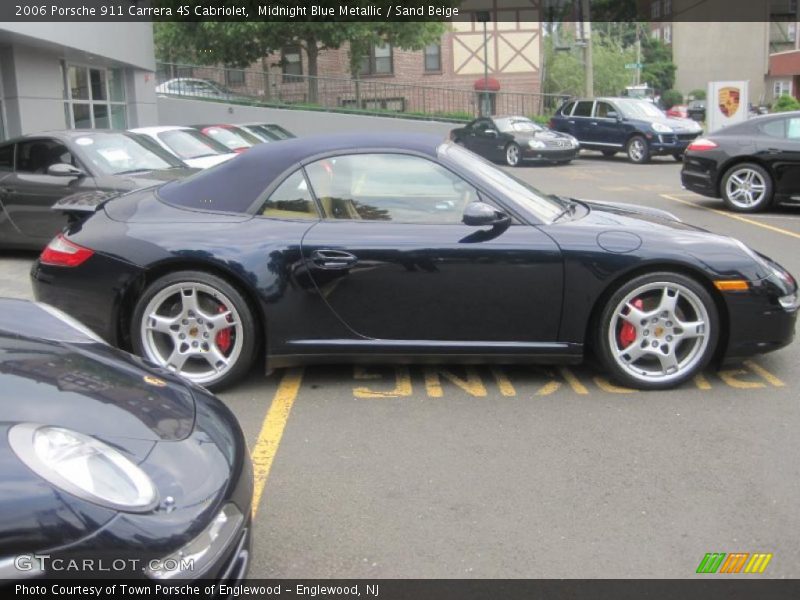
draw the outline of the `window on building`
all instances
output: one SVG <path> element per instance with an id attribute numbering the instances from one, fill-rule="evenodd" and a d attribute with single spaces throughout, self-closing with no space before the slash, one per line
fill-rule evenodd
<path id="1" fill-rule="evenodd" d="M 663 14 L 665 17 L 669 17 L 672 13 L 672 0 L 663 0 Z"/>
<path id="2" fill-rule="evenodd" d="M 652 38 L 656 39 L 660 39 L 661 37 L 661 29 L 659 28 L 654 28 L 651 33 Z"/>
<path id="3" fill-rule="evenodd" d="M 303 74 L 301 51 L 299 46 L 289 46 L 282 49 L 281 63 L 283 78 L 283 82 L 295 82 L 299 81 L 299 77 Z"/>
<path id="4" fill-rule="evenodd" d="M 787 24 L 787 37 L 789 42 L 795 42 L 797 38 L 797 22 L 791 22 Z"/>
<path id="5" fill-rule="evenodd" d="M 432 44 L 425 47 L 424 54 L 424 67 L 426 72 L 439 72 L 442 70 L 441 59 L 441 44 Z"/>
<path id="6" fill-rule="evenodd" d="M 791 94 L 791 80 L 776 80 L 773 84 L 773 94 L 775 98 L 779 98 L 781 96 L 785 94 Z"/>
<path id="7" fill-rule="evenodd" d="M 127 113 L 124 76 L 123 69 L 108 69 L 69 65 L 62 65 L 62 74 L 64 78 L 65 120 L 68 128 L 104 128 L 127 129 Z"/>
<path id="8" fill-rule="evenodd" d="M 663 40 L 666 44 L 670 44 L 672 40 L 671 33 L 672 35 L 672 27 L 669 23 L 663 27 L 662 32 L 663 30 Z"/>
<path id="9" fill-rule="evenodd" d="M 361 75 L 372 75 L 393 74 L 393 52 L 391 44 L 386 44 L 371 48 L 370 53 L 362 58 L 361 65 Z"/>
<path id="10" fill-rule="evenodd" d="M 659 19 L 661 16 L 661 0 L 653 0 L 651 3 L 651 19 Z"/>
<path id="11" fill-rule="evenodd" d="M 240 69 L 225 69 L 225 81 L 227 86 L 245 86 L 245 71 Z"/>

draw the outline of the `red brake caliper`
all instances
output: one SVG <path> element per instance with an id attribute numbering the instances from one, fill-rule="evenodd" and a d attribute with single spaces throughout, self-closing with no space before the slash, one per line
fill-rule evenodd
<path id="1" fill-rule="evenodd" d="M 227 353 L 231 346 L 232 340 L 232 333 L 230 327 L 227 327 L 216 334 L 215 341 L 217 346 L 223 354 Z M 224 313 L 228 311 L 224 305 L 220 305 L 218 309 L 218 313 Z"/>
<path id="2" fill-rule="evenodd" d="M 626 320 L 620 330 L 618 336 L 618 340 L 622 348 L 626 348 L 634 342 L 636 338 L 636 330 L 634 326 Z M 634 307 L 641 310 L 644 307 L 641 299 L 637 298 L 631 303 Z"/>

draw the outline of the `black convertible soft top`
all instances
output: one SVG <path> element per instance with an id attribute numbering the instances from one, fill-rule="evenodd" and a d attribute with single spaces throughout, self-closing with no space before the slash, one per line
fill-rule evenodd
<path id="1" fill-rule="evenodd" d="M 440 135 L 393 133 L 351 133 L 310 136 L 254 146 L 235 158 L 185 179 L 168 183 L 159 189 L 158 194 L 161 199 L 170 204 L 186 208 L 238 213 L 244 213 L 273 181 L 291 168 L 299 166 L 305 160 L 321 154 L 344 151 L 385 150 L 403 150 L 436 156 L 436 149 L 445 139 Z"/>

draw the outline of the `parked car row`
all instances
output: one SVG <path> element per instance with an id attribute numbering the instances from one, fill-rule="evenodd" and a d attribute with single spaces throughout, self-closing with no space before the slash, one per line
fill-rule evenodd
<path id="1" fill-rule="evenodd" d="M 250 133 L 230 125 L 185 127 L 174 126 L 141 128 L 129 131 L 103 130 L 73 130 L 45 132 L 23 136 L 0 144 L 0 204 L 5 218 L 0 221 L 0 247 L 40 250 L 66 223 L 65 216 L 50 209 L 60 198 L 77 193 L 91 193 L 100 196 L 147 187 L 192 174 L 198 170 L 218 164 L 255 145 L 274 142 L 294 137 L 291 133 L 278 125 L 257 123 L 245 126 L 260 134 Z M 235 150 L 202 131 L 225 130 L 237 143 Z"/>

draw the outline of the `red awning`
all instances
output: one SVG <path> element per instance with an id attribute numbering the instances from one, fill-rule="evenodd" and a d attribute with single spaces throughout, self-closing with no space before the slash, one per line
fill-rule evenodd
<path id="1" fill-rule="evenodd" d="M 492 77 L 489 77 L 485 79 L 482 76 L 473 83 L 474 90 L 481 91 L 491 91 L 495 92 L 500 90 L 500 82 L 496 79 Z"/>

